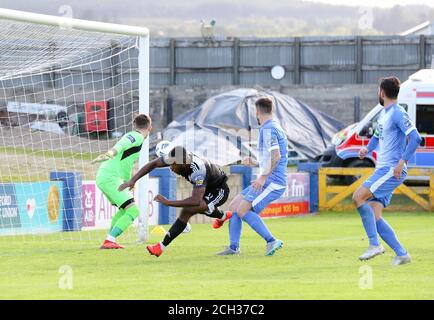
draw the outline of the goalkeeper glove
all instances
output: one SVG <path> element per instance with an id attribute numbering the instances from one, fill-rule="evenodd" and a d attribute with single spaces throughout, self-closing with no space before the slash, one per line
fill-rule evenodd
<path id="1" fill-rule="evenodd" d="M 105 153 L 98 156 L 98 157 L 91 161 L 92 164 L 106 161 L 113 158 L 115 156 L 112 150 L 110 150 Z"/>

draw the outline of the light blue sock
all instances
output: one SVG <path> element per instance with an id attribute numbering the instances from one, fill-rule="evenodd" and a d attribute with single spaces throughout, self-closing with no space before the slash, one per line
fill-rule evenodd
<path id="1" fill-rule="evenodd" d="M 232 217 L 229 221 L 229 228 L 230 248 L 235 251 L 239 248 L 239 246 L 242 228 L 242 221 L 240 217 L 234 212 L 233 213 Z"/>
<path id="2" fill-rule="evenodd" d="M 358 208 L 357 209 L 361 217 L 364 228 L 369 239 L 369 244 L 372 246 L 378 246 L 380 245 L 377 234 L 377 227 L 375 219 L 375 215 L 373 209 L 366 203 Z"/>
<path id="3" fill-rule="evenodd" d="M 251 211 L 248 212 L 248 213 L 244 215 L 242 219 L 247 223 L 249 224 L 251 228 L 257 232 L 267 243 L 274 241 L 275 241 L 275 239 L 270 232 L 259 215 Z"/>
<path id="4" fill-rule="evenodd" d="M 403 256 L 407 254 L 407 252 L 402 246 L 398 240 L 394 231 L 390 225 L 383 219 L 379 219 L 376 223 L 377 228 L 378 232 L 381 237 L 395 252 L 398 256 Z"/>

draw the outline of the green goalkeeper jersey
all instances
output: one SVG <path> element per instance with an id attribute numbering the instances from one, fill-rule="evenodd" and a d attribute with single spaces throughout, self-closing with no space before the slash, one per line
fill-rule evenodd
<path id="1" fill-rule="evenodd" d="M 106 175 L 120 177 L 122 180 L 127 181 L 131 178 L 132 170 L 135 163 L 139 156 L 142 146 L 144 139 L 143 135 L 136 131 L 132 131 L 127 133 L 117 142 L 113 148 L 116 149 L 117 153 L 115 157 L 104 162 L 100 165 L 98 175 Z"/>

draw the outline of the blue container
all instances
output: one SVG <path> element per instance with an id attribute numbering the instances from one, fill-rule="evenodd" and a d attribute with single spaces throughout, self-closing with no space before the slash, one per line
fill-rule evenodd
<path id="1" fill-rule="evenodd" d="M 247 188 L 251 183 L 252 175 L 252 167 L 248 166 L 240 165 L 234 165 L 230 167 L 230 173 L 233 174 L 240 174 L 242 175 L 242 179 L 243 189 Z"/>
<path id="2" fill-rule="evenodd" d="M 63 188 L 62 192 L 63 198 L 63 211 L 64 215 L 63 224 L 63 231 L 80 231 L 82 227 L 82 206 L 81 197 L 82 181 L 80 173 L 76 172 L 50 172 L 50 180 L 59 181 L 63 181 Z"/>
<path id="3" fill-rule="evenodd" d="M 152 177 L 157 177 L 160 179 L 159 186 L 159 193 L 165 197 L 169 199 L 175 199 L 177 190 L 177 177 L 170 169 L 166 167 L 167 168 L 158 168 L 153 170 L 149 175 Z M 163 205 L 160 202 L 159 207 L 159 219 L 158 224 L 171 224 L 175 222 L 176 218 L 176 208 Z"/>
<path id="4" fill-rule="evenodd" d="M 309 173 L 310 187 L 310 211 L 311 213 L 318 212 L 319 197 L 318 176 L 318 172 L 321 167 L 321 163 L 320 163 L 303 162 L 298 164 L 298 171 L 301 172 L 307 172 Z"/>

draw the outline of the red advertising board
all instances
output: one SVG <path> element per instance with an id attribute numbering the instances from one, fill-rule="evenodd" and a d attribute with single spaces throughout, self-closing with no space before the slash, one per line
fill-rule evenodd
<path id="1" fill-rule="evenodd" d="M 294 216 L 308 214 L 309 212 L 309 198 L 310 192 L 309 177 L 308 173 L 288 173 L 287 188 L 283 196 L 266 207 L 261 213 L 261 217 L 268 218 L 275 217 Z"/>

